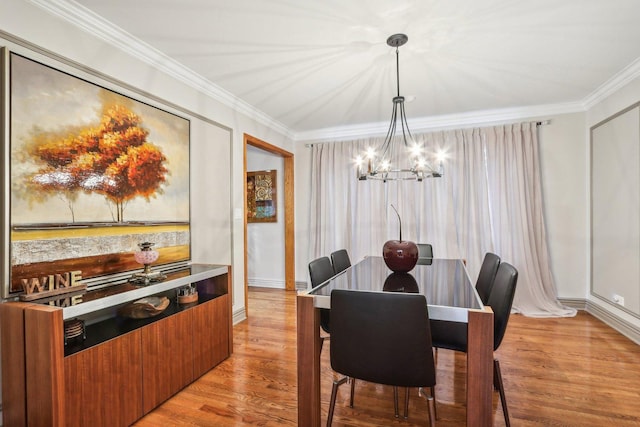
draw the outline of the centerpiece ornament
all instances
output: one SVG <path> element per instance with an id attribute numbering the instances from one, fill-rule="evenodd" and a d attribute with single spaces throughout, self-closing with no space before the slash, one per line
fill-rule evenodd
<path id="1" fill-rule="evenodd" d="M 394 272 L 399 273 L 405 273 L 411 271 L 415 266 L 419 258 L 417 245 L 414 242 L 402 240 L 402 232 L 401 219 L 399 214 L 395 207 L 391 205 L 398 217 L 399 223 L 399 240 L 388 240 L 383 246 L 383 258 L 388 268 Z"/>

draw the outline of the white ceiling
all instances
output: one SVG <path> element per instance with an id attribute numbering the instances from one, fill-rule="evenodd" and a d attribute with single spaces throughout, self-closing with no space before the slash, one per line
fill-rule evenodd
<path id="1" fill-rule="evenodd" d="M 410 40 L 400 50 L 400 93 L 409 99 L 405 106 L 410 123 L 431 118 L 515 111 L 579 110 L 606 88 L 630 73 L 640 74 L 640 0 L 271 0 L 52 0 L 72 6 L 86 14 L 84 6 L 109 22 L 93 20 L 116 35 L 122 29 L 285 126 L 293 134 L 311 134 L 319 129 L 388 124 L 395 92 L 395 50 L 385 44 L 388 35 L 405 32 Z"/>

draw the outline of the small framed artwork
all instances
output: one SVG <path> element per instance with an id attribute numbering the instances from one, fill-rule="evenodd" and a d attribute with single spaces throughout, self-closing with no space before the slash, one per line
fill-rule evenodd
<path id="1" fill-rule="evenodd" d="M 247 222 L 277 222 L 277 191 L 276 170 L 265 170 L 263 171 L 257 171 L 247 172 Z"/>

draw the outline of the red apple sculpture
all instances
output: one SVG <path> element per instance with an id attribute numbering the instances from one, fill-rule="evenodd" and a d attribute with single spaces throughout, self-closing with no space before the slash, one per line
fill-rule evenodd
<path id="1" fill-rule="evenodd" d="M 415 266 L 418 260 L 418 247 L 414 242 L 402 240 L 401 219 L 395 207 L 391 205 L 398 217 L 400 224 L 399 240 L 388 240 L 383 246 L 383 258 L 388 268 L 394 272 L 399 273 L 405 273 L 411 271 Z"/>

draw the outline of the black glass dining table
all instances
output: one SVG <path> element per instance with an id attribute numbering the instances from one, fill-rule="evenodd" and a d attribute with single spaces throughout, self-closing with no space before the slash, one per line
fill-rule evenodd
<path id="1" fill-rule="evenodd" d="M 430 319 L 468 323 L 467 382 L 467 426 L 492 426 L 493 334 L 493 314 L 490 308 L 483 306 L 462 260 L 437 258 L 423 260 L 408 273 L 394 273 L 388 269 L 382 257 L 369 256 L 313 289 L 299 292 L 297 299 L 298 425 L 320 426 L 320 356 L 319 309 L 330 309 L 330 297 L 332 289 L 344 289 L 358 291 L 419 293 L 425 295 Z"/>

